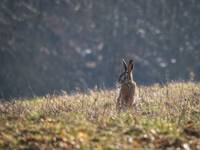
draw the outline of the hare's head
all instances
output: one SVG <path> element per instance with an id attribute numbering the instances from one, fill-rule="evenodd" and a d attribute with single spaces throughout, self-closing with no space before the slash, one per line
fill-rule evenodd
<path id="1" fill-rule="evenodd" d="M 122 84 L 123 83 L 131 81 L 133 81 L 132 73 L 133 67 L 133 60 L 129 60 L 128 66 L 124 59 L 122 61 L 124 69 L 124 71 L 119 77 L 118 82 Z"/>

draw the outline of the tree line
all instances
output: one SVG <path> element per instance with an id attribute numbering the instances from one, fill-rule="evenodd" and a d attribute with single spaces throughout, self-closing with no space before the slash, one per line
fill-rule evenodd
<path id="1" fill-rule="evenodd" d="M 96 87 L 101 88 L 113 88 L 122 69 L 121 62 L 122 58 L 128 59 L 131 58 L 135 61 L 134 70 L 134 79 L 140 84 L 164 83 L 173 80 L 191 80 L 198 81 L 200 78 L 200 54 L 199 45 L 200 33 L 199 29 L 200 23 L 200 2 L 197 0 L 176 0 L 178 1 L 168 0 L 155 1 L 153 0 L 103 0 L 99 1 L 89 0 L 24 0 L 18 1 L 6 0 L 2 0 L 0 6 L 0 98 L 7 98 L 40 95 L 44 95 L 51 92 L 65 90 L 69 92 L 79 90 L 85 90 Z"/>

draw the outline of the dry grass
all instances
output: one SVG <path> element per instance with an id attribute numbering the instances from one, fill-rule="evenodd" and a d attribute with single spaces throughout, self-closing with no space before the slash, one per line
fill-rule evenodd
<path id="1" fill-rule="evenodd" d="M 169 83 L 162 86 L 157 84 L 147 87 L 139 87 L 139 97 L 137 105 L 137 110 L 117 113 L 115 105 L 117 94 L 116 90 L 106 91 L 91 91 L 87 94 L 79 93 L 70 96 L 65 93 L 59 96 L 52 96 L 48 95 L 45 97 L 37 98 L 30 100 L 20 100 L 0 103 L 0 148 L 5 149 L 95 149 L 99 150 L 104 149 L 133 149 L 134 147 L 140 149 L 165 149 L 169 148 L 194 149 L 200 148 L 200 84 L 189 82 L 187 83 Z"/>

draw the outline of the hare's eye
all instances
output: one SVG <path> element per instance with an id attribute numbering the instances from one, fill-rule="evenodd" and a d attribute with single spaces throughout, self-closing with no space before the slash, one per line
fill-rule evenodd
<path id="1" fill-rule="evenodd" d="M 124 80 L 128 79 L 127 78 L 126 74 L 123 79 Z"/>

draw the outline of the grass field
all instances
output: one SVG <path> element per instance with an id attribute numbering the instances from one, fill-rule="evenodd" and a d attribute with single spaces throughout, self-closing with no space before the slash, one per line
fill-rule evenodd
<path id="1" fill-rule="evenodd" d="M 38 97 L 31 99 L 14 100 L 9 102 L 0 102 L 0 149 L 44 149 L 48 150 L 53 149 L 65 149 L 104 150 L 102 149 L 111 150 L 121 150 L 144 149 L 148 150 L 155 149 L 181 149 L 190 150 L 200 149 L 200 83 L 186 82 L 188 83 L 169 83 L 161 86 L 157 84 L 150 86 L 140 86 L 138 90 L 139 92 L 139 97 L 137 105 L 137 110 L 132 111 L 128 110 L 125 112 L 118 113 L 115 108 L 115 104 L 117 96 L 116 90 L 109 90 L 111 91 L 101 90 L 91 91 L 86 94 L 80 93 L 69 95 L 65 93 L 58 96 L 48 95 L 44 97 Z"/>

